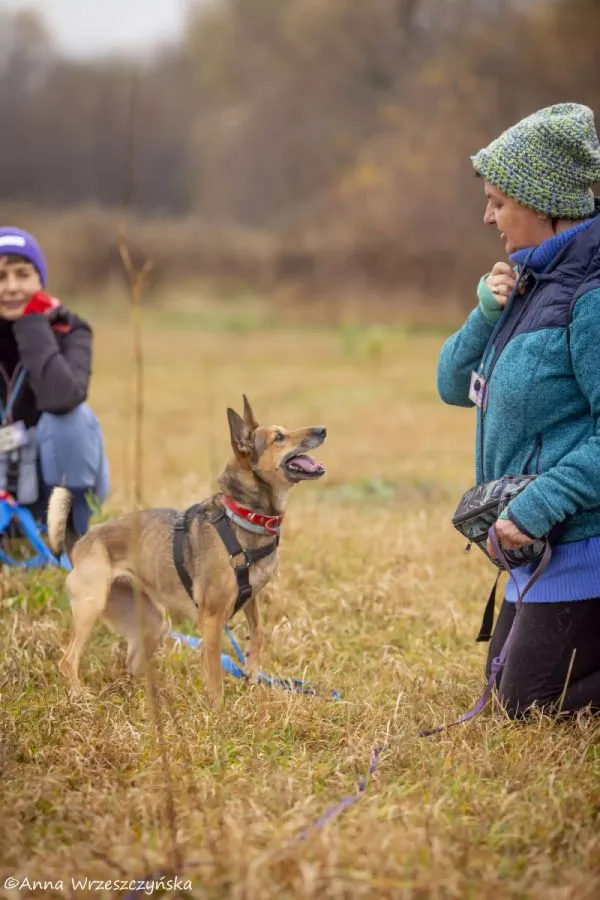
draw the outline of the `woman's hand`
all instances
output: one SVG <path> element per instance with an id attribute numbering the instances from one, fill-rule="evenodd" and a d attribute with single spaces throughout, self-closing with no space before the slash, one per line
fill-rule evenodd
<path id="1" fill-rule="evenodd" d="M 497 519 L 495 526 L 495 530 L 498 542 L 500 546 L 506 549 L 516 549 L 534 543 L 534 539 L 520 531 L 514 523 L 507 519 Z M 488 537 L 487 548 L 491 556 L 495 558 L 495 554 L 489 538 Z"/>
<path id="2" fill-rule="evenodd" d="M 515 286 L 517 278 L 515 272 L 509 264 L 504 262 L 498 262 L 494 266 L 485 282 L 486 285 L 500 306 L 504 307 L 510 294 Z"/>
<path id="3" fill-rule="evenodd" d="M 29 299 L 21 315 L 25 316 L 33 314 L 40 314 L 47 315 L 53 310 L 59 306 L 59 301 L 49 295 L 45 292 L 40 290 L 34 293 Z"/>

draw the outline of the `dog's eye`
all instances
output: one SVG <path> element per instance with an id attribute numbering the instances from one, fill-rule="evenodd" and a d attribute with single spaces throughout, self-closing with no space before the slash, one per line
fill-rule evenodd
<path id="1" fill-rule="evenodd" d="M 277 431 L 274 437 L 274 441 L 276 442 L 280 442 L 284 440 L 285 438 L 284 433 Z"/>

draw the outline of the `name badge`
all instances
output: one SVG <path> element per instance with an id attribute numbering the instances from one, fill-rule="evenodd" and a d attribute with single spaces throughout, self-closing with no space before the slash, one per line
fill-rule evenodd
<path id="1" fill-rule="evenodd" d="M 473 370 L 471 377 L 471 380 L 469 394 L 469 399 L 480 409 L 485 411 L 487 404 L 488 385 L 486 379 L 480 374 Z"/>
<path id="2" fill-rule="evenodd" d="M 20 421 L 8 425 L 0 427 L 0 454 L 10 453 L 27 445 L 29 442 L 28 434 L 24 422 Z"/>

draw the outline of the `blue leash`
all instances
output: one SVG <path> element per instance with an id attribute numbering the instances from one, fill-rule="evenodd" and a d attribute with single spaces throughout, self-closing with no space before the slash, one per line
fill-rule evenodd
<path id="1" fill-rule="evenodd" d="M 230 628 L 226 627 L 225 631 L 234 651 L 237 661 L 225 653 L 221 653 L 221 662 L 223 670 L 236 678 L 245 680 L 246 676 L 241 666 L 245 665 L 246 659 Z M 258 681 L 269 686 L 313 696 L 318 695 L 318 691 L 300 679 L 294 678 L 275 678 L 259 672 Z M 173 630 L 169 636 L 197 650 L 202 644 L 201 638 L 184 634 Z M 341 697 L 341 693 L 333 689 L 330 693 L 330 698 L 338 701 Z"/>

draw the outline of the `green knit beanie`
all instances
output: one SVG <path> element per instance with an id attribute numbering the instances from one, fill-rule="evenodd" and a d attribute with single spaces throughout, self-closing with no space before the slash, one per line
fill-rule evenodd
<path id="1" fill-rule="evenodd" d="M 555 218 L 578 219 L 593 214 L 595 206 L 591 186 L 600 181 L 600 145 L 596 131 L 593 112 L 588 106 L 572 103 L 563 103 L 544 108 L 525 118 L 504 132 L 488 146 L 471 158 L 476 171 L 490 183 L 521 204 Z"/>

